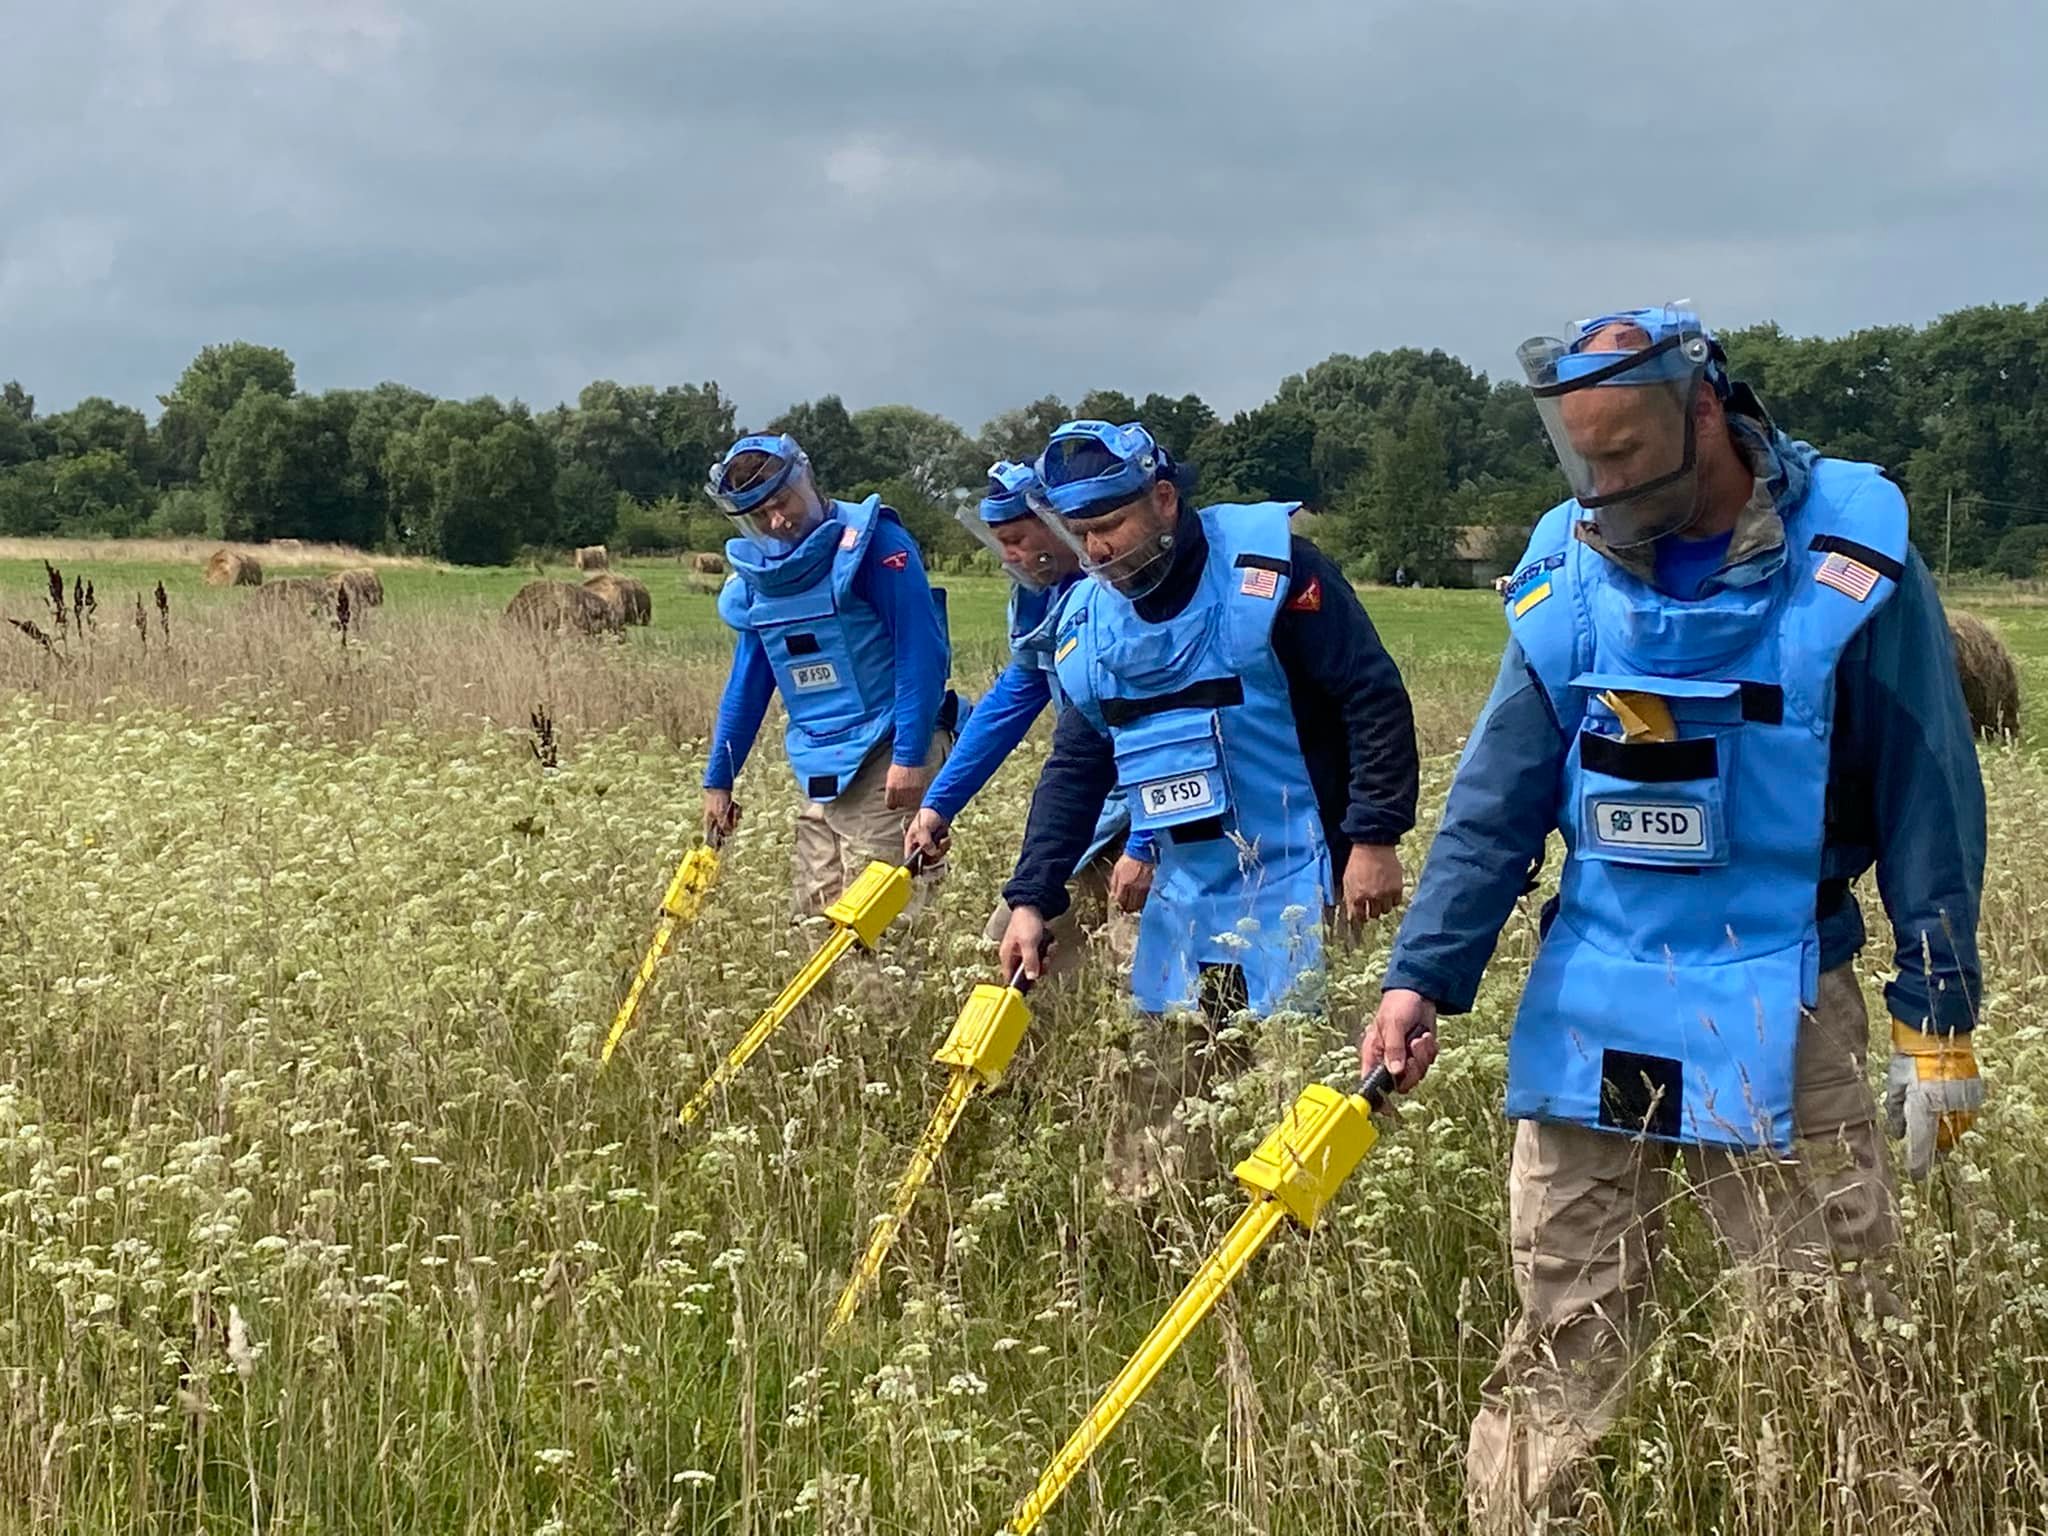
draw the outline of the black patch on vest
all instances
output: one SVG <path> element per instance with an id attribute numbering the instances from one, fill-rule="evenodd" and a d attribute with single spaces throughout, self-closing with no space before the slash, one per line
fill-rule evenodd
<path id="1" fill-rule="evenodd" d="M 839 780 L 833 775 L 818 775 L 808 777 L 806 789 L 807 797 L 816 800 L 828 800 L 836 797 L 840 789 Z"/>
<path id="2" fill-rule="evenodd" d="M 1671 1058 L 1618 1050 L 1605 1050 L 1602 1058 L 1599 1125 L 1618 1131 L 1675 1139 L 1681 1134 L 1683 1075 L 1681 1063 Z"/>
<path id="3" fill-rule="evenodd" d="M 1901 562 L 1860 542 L 1836 535 L 1822 534 L 1813 536 L 1809 548 L 1817 552 L 1842 554 L 1875 570 L 1895 583 L 1903 579 L 1905 568 Z"/>
<path id="4" fill-rule="evenodd" d="M 1781 685 L 1744 681 L 1739 683 L 1742 718 L 1745 722 L 1777 725 L 1783 722 L 1784 702 L 1783 690 Z"/>
<path id="5" fill-rule="evenodd" d="M 1291 573 L 1291 560 L 1248 553 L 1242 553 L 1235 559 L 1234 568 L 1243 569 L 1249 568 L 1271 571 L 1284 576 Z"/>
<path id="6" fill-rule="evenodd" d="M 806 632 L 791 632 L 784 638 L 789 654 L 796 656 L 805 656 L 817 654 L 821 651 L 820 643 L 814 635 Z"/>
<path id="7" fill-rule="evenodd" d="M 1224 835 L 1223 819 L 1220 815 L 1180 824 L 1166 829 L 1168 838 L 1176 844 L 1202 843 L 1218 840 Z"/>
<path id="8" fill-rule="evenodd" d="M 1718 749 L 1714 737 L 1701 737 L 1667 742 L 1651 741 L 1633 743 L 1583 730 L 1579 737 L 1582 768 L 1633 783 L 1659 784 L 1718 778 Z"/>
<path id="9" fill-rule="evenodd" d="M 1239 676 L 1232 676 L 1199 680 L 1166 694 L 1140 699 L 1106 697 L 1099 702 L 1105 723 L 1112 728 L 1131 724 L 1152 715 L 1182 709 L 1211 709 L 1242 705 L 1244 701 L 1243 681 Z"/>

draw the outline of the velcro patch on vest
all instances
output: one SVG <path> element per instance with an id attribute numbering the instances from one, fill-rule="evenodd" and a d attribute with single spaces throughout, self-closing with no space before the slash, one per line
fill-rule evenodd
<path id="1" fill-rule="evenodd" d="M 1307 584 L 1292 595 L 1286 605 L 1287 610 L 1313 613 L 1322 610 L 1322 589 L 1319 576 L 1312 576 Z"/>
<path id="2" fill-rule="evenodd" d="M 1516 571 L 1501 585 L 1503 597 L 1510 600 L 1543 574 L 1562 568 L 1566 557 L 1561 553 L 1554 553 L 1541 559 L 1530 562 Z"/>
<path id="3" fill-rule="evenodd" d="M 1520 618 L 1551 596 L 1553 589 L 1552 582 L 1546 579 L 1539 585 L 1535 586 L 1513 603 L 1512 612 L 1516 618 Z"/>
<path id="4" fill-rule="evenodd" d="M 827 661 L 792 665 L 791 680 L 793 690 L 808 691 L 836 687 L 839 682 L 839 676 L 833 663 Z"/>
<path id="5" fill-rule="evenodd" d="M 1879 571 L 1840 552 L 1827 554 L 1814 573 L 1816 581 L 1848 596 L 1860 603 L 1867 600 L 1882 575 Z"/>
<path id="6" fill-rule="evenodd" d="M 1270 600 L 1276 596 L 1280 573 L 1264 568 L 1247 568 L 1242 575 L 1240 590 L 1242 594 Z"/>

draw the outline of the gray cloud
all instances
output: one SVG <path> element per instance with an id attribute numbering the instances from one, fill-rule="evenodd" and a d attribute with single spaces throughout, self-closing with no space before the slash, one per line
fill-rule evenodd
<path id="1" fill-rule="evenodd" d="M 427 0 L 108 0 L 17 20 L 0 76 L 18 133 L 0 176 L 0 376 L 17 374 L 51 408 L 93 392 L 144 404 L 207 342 L 242 336 L 287 347 L 311 388 L 396 378 L 445 395 L 491 391 L 549 405 L 598 375 L 658 383 L 717 378 L 756 422 L 793 399 L 837 390 L 854 406 L 907 399 L 967 423 L 1052 389 L 1196 390 L 1222 409 L 1245 407 L 1330 351 L 1438 344 L 1497 374 L 1522 336 L 1611 305 L 1688 297 L 1724 326 L 1771 318 L 1804 333 L 1919 320 L 1971 302 L 2040 299 L 2048 223 L 2048 106 L 2032 77 L 2048 52 L 2048 15 L 2029 0 L 1822 0 L 1653 8 L 1626 0 L 1226 3 L 1001 7 L 934 0 L 771 0 L 742 7 L 673 0 L 501 0 L 487 8 Z"/>

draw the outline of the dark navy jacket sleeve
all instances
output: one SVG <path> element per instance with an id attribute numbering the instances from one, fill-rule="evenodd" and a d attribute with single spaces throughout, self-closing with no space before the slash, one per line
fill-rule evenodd
<path id="1" fill-rule="evenodd" d="M 1052 748 L 1033 794 L 1018 863 L 1002 897 L 1010 907 L 1034 906 L 1048 920 L 1064 914 L 1070 904 L 1066 885 L 1091 840 L 1104 802 L 1115 785 L 1117 772 L 1111 739 L 1093 728 L 1076 707 L 1061 711 L 1055 723 Z"/>
<path id="2" fill-rule="evenodd" d="M 1418 991 L 1450 1015 L 1469 1011 L 1501 930 L 1526 887 L 1553 825 L 1566 747 L 1549 702 L 1516 643 L 1510 639 L 1492 692 L 1469 738 L 1453 780 L 1446 807 L 1394 945 L 1383 987 Z"/>
<path id="3" fill-rule="evenodd" d="M 740 630 L 728 680 L 722 694 L 703 781 L 704 788 L 731 790 L 751 750 L 775 689 L 775 678 L 763 643 L 753 630 Z"/>
<path id="4" fill-rule="evenodd" d="M 895 648 L 895 724 L 891 760 L 898 766 L 923 765 L 944 696 L 948 669 L 945 644 L 935 601 L 916 544 L 907 531 L 893 519 L 880 520 L 852 585 L 853 592 L 876 608 Z"/>
<path id="5" fill-rule="evenodd" d="M 1877 887 L 1893 930 L 1895 975 L 1884 990 L 1891 1015 L 1909 1026 L 1968 1031 L 1978 1018 L 1980 978 L 1977 932 L 1986 848 L 1985 798 L 1975 745 L 1945 619 L 1931 577 L 1917 552 L 1908 552 L 1906 574 L 1892 597 L 1846 651 L 1838 667 L 1837 738 L 1830 789 L 1832 842 L 1865 850 L 1845 867 L 1831 846 L 1830 869 L 1852 878 L 1875 858 Z"/>
<path id="6" fill-rule="evenodd" d="M 1334 561 L 1299 535 L 1291 543 L 1290 599 L 1276 620 L 1271 643 L 1287 677 L 1305 757 L 1313 775 L 1323 763 L 1336 783 L 1315 785 L 1328 828 L 1334 863 L 1350 844 L 1392 845 L 1415 825 L 1419 770 L 1412 706 L 1401 676 L 1350 584 Z"/>

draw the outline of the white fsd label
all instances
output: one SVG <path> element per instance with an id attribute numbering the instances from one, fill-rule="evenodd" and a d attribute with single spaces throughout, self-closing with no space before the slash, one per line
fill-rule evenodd
<path id="1" fill-rule="evenodd" d="M 794 688 L 800 690 L 810 690 L 836 686 L 839 681 L 835 666 L 830 661 L 794 665 L 792 669 L 792 680 Z"/>
<path id="2" fill-rule="evenodd" d="M 1143 784 L 1139 789 L 1141 804 L 1148 815 L 1156 816 L 1206 808 L 1213 806 L 1215 798 L 1210 774 L 1197 773 Z"/>
<path id="3" fill-rule="evenodd" d="M 1604 801 L 1594 803 L 1595 834 L 1602 843 L 1643 848 L 1700 849 L 1705 848 L 1705 815 L 1698 805 Z"/>

